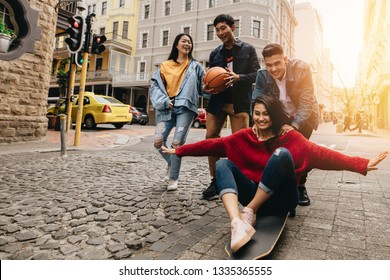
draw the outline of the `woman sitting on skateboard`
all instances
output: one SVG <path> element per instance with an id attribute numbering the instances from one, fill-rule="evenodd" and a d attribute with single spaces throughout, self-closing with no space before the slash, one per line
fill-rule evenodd
<path id="1" fill-rule="evenodd" d="M 234 253 L 248 242 L 255 232 L 256 212 L 262 215 L 286 213 L 295 209 L 298 203 L 297 183 L 302 175 L 315 168 L 326 170 L 344 170 L 351 171 L 366 175 L 367 171 L 376 170 L 377 164 L 387 157 L 387 151 L 381 153 L 375 158 L 371 160 L 359 157 L 348 156 L 313 143 L 292 129 L 283 135 L 278 135 L 283 122 L 279 117 L 283 115 L 280 106 L 272 97 L 262 95 L 254 101 L 252 110 L 254 124 L 252 128 L 243 129 L 227 137 L 203 140 L 196 143 L 184 145 L 176 149 L 163 148 L 164 153 L 175 154 L 179 157 L 186 156 L 204 156 L 227 157 L 218 161 L 216 167 L 217 188 L 221 199 L 231 220 L 231 248 Z M 238 202 L 245 207 L 240 213 Z"/>

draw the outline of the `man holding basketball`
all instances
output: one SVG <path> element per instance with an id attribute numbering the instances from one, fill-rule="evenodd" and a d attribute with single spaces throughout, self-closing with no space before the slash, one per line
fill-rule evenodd
<path id="1" fill-rule="evenodd" d="M 258 69 L 260 68 L 259 61 L 255 48 L 251 45 L 236 38 L 233 33 L 236 28 L 234 18 L 226 14 L 221 14 L 216 17 L 213 22 L 218 38 L 224 43 L 212 51 L 209 57 L 210 67 L 218 66 L 226 69 L 229 73 L 229 77 L 225 78 L 227 89 L 222 92 L 217 94 L 212 88 L 204 87 L 204 91 L 211 94 L 211 96 L 207 110 L 206 135 L 206 139 L 211 138 L 220 138 L 223 126 L 228 116 L 230 117 L 231 127 L 232 133 L 249 126 L 250 100 L 251 102 L 252 85 L 255 81 Z M 209 200 L 217 195 L 215 175 L 215 165 L 218 158 L 212 157 L 208 157 L 209 163 L 210 173 L 212 180 L 208 188 L 203 191 L 203 198 Z"/>

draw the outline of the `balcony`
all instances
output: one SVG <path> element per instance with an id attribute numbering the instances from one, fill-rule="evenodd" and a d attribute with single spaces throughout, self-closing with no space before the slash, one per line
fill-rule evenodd
<path id="1" fill-rule="evenodd" d="M 130 74 L 117 74 L 113 75 L 112 86 L 115 87 L 121 87 L 140 86 L 147 86 L 150 84 L 150 80 L 152 75 L 152 72 L 141 72 L 143 73 L 138 72 L 140 73 Z"/>
<path id="2" fill-rule="evenodd" d="M 103 81 L 107 81 L 107 82 L 111 81 L 112 77 L 112 75 L 110 75 L 108 70 L 99 70 L 95 71 L 88 71 L 87 73 L 86 84 L 91 83 L 89 82 Z M 52 75 L 51 78 L 50 83 L 50 87 L 57 87 L 57 80 L 56 75 Z M 75 83 L 77 84 L 80 82 L 81 74 L 82 73 L 77 73 L 75 79 Z"/>

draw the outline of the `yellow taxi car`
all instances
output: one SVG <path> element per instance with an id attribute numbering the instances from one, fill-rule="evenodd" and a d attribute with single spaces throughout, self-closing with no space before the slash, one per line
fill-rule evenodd
<path id="1" fill-rule="evenodd" d="M 131 107 L 110 96 L 100 95 L 96 95 L 92 92 L 84 92 L 84 102 L 83 107 L 82 122 L 88 130 L 95 128 L 97 124 L 113 124 L 118 129 L 123 127 L 126 123 L 130 123 L 132 119 Z M 65 113 L 65 104 L 66 100 L 62 100 L 57 106 L 48 109 L 47 115 L 54 115 L 62 113 Z M 78 94 L 73 97 L 71 119 L 74 124 L 76 121 L 78 106 Z"/>

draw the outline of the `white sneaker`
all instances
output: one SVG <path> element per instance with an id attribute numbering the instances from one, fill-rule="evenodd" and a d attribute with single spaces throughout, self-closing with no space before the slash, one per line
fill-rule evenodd
<path id="1" fill-rule="evenodd" d="M 246 207 L 244 207 L 241 212 L 241 216 L 242 220 L 248 223 L 253 227 L 255 227 L 256 223 L 256 215 L 253 210 L 253 209 Z"/>
<path id="2" fill-rule="evenodd" d="M 234 253 L 236 252 L 247 243 L 248 243 L 254 234 L 255 230 L 251 225 L 244 221 L 238 218 L 234 218 L 231 223 L 231 248 Z"/>
<path id="3" fill-rule="evenodd" d="M 170 179 L 168 182 L 167 190 L 169 191 L 173 191 L 177 189 L 178 187 L 178 180 L 174 180 Z"/>

